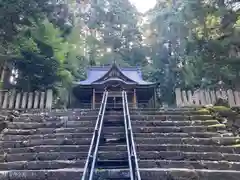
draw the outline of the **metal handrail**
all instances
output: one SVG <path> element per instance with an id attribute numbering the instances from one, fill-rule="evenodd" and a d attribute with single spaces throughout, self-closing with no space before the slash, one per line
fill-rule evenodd
<path id="1" fill-rule="evenodd" d="M 98 135 L 96 140 L 96 144 L 93 156 L 93 159 L 90 173 L 89 180 L 92 180 L 93 179 L 94 171 L 95 168 L 97 155 L 99 146 L 100 138 L 102 130 L 103 123 L 105 111 L 106 109 L 106 105 L 108 97 L 108 92 L 106 92 L 105 98 L 103 104 L 101 118 L 100 122 L 99 127 L 97 130 Z"/>
<path id="2" fill-rule="evenodd" d="M 91 143 L 88 154 L 87 160 L 85 164 L 83 175 L 81 180 L 89 180 L 88 175 L 91 174 L 93 162 L 95 164 L 96 157 L 94 157 L 95 152 L 96 148 L 97 142 L 99 143 L 100 135 L 99 133 L 102 127 L 101 126 L 102 125 L 101 122 L 103 118 L 105 111 L 106 104 L 107 100 L 108 92 L 104 92 L 100 108 L 97 119 L 93 135 L 91 142 Z M 91 166 L 91 170 L 89 173 L 89 169 Z M 99 126 L 100 125 L 100 128 Z"/>
<path id="3" fill-rule="evenodd" d="M 129 140 L 128 128 L 127 115 L 125 100 L 124 90 L 122 93 L 122 104 L 123 106 L 124 120 L 125 133 L 126 137 L 127 148 L 128 154 L 128 160 L 130 172 L 130 179 L 133 180 L 134 180 L 134 172 L 132 164 L 131 152 L 131 148 Z"/>
<path id="4" fill-rule="evenodd" d="M 130 148 L 131 152 L 131 160 L 133 165 L 134 165 L 133 169 L 136 174 L 134 174 L 134 180 L 136 179 L 137 180 L 141 180 L 141 178 L 139 168 L 138 161 L 137 157 L 136 148 L 133 136 L 132 128 L 130 116 L 128 103 L 127 94 L 124 90 L 123 95 L 124 93 L 124 101 L 126 113 L 126 117 L 128 129 L 128 133 L 130 140 L 131 150 Z"/>

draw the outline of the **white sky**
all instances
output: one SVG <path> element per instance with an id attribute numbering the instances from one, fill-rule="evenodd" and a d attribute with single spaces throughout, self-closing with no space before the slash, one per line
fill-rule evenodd
<path id="1" fill-rule="evenodd" d="M 130 0 L 131 3 L 135 5 L 139 12 L 144 13 L 155 6 L 156 2 L 156 0 Z"/>

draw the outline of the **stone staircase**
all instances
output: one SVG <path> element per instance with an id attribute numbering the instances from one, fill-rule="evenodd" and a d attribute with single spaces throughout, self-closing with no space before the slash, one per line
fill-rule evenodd
<path id="1" fill-rule="evenodd" d="M 208 113 L 191 108 L 180 108 L 178 109 L 168 109 L 156 111 L 150 109 L 142 111 L 131 109 L 131 120 L 137 152 L 138 162 L 142 180 L 240 180 L 240 137 L 234 137 L 231 133 L 227 131 L 225 125 L 221 124 Z M 98 111 L 67 110 L 41 113 L 37 112 L 20 113 L 20 116 L 7 123 L 7 127 L 2 132 L 0 136 L 0 180 L 77 180 L 81 179 L 89 149 L 98 113 Z M 98 158 L 95 171 L 94 180 L 125 180 L 129 179 L 129 169 L 128 165 L 126 140 L 122 112 L 114 111 L 105 113 L 103 124 L 103 129 L 99 146 Z"/>
<path id="2" fill-rule="evenodd" d="M 123 112 L 120 110 L 116 111 L 115 109 L 110 111 L 106 111 L 104 118 L 101 139 L 99 146 L 98 158 L 95 173 L 94 180 L 130 180 L 129 171 L 128 155 L 126 141 L 126 140 L 123 117 Z"/>
<path id="3" fill-rule="evenodd" d="M 140 173 L 143 180 L 204 180 L 240 180 L 240 138 L 232 136 L 232 133 L 227 132 L 225 125 L 221 124 L 209 114 L 198 110 L 185 108 L 186 109 L 175 109 L 161 110 L 158 112 L 150 110 L 140 111 L 132 110 L 131 115 L 132 124 L 139 162 Z"/>
<path id="4" fill-rule="evenodd" d="M 95 111 L 69 110 L 67 111 L 59 111 L 42 113 L 32 112 L 22 114 L 11 122 L 7 122 L 7 127 L 2 132 L 0 138 L 0 180 L 67 180 L 65 179 L 77 180 L 81 179 L 90 144 L 96 121 L 98 112 Z"/>

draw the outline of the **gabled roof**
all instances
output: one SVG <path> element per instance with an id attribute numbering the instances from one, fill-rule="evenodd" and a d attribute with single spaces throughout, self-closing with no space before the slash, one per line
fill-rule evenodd
<path id="1" fill-rule="evenodd" d="M 125 83 L 129 84 L 146 85 L 151 85 L 156 84 L 151 82 L 145 81 L 143 80 L 141 70 L 138 68 L 132 68 L 134 67 L 128 68 L 122 68 L 113 63 L 114 64 L 110 66 L 98 67 L 92 67 L 88 68 L 87 73 L 87 78 L 86 80 L 75 83 L 75 84 L 80 85 L 87 85 L 98 84 L 103 84 L 109 80 L 123 80 L 122 78 L 126 79 L 125 80 Z M 119 77 L 109 77 L 107 80 L 108 75 L 110 74 L 112 70 L 116 70 L 120 73 Z"/>

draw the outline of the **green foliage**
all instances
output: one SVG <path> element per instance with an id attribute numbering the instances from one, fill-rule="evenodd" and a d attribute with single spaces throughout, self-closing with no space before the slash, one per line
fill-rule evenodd
<path id="1" fill-rule="evenodd" d="M 169 1 L 166 0 L 158 2 L 155 8 L 148 13 L 151 22 L 145 28 L 151 34 L 147 36 L 147 43 L 151 53 L 149 54 L 153 67 L 152 76 L 148 71 L 149 77 L 153 77 L 160 83 L 160 87 L 162 91 L 162 100 L 170 102 L 168 95 L 172 96 L 175 87 L 181 87 L 193 89 L 196 88 L 212 88 L 218 86 L 218 82 L 221 81 L 228 87 L 239 87 L 238 81 L 239 77 L 240 59 L 239 53 L 240 42 L 236 35 L 239 35 L 239 10 L 234 10 L 232 7 L 235 1 L 231 1 L 225 2 L 217 0 L 212 1 L 194 0 L 179 1 L 181 0 Z"/>

